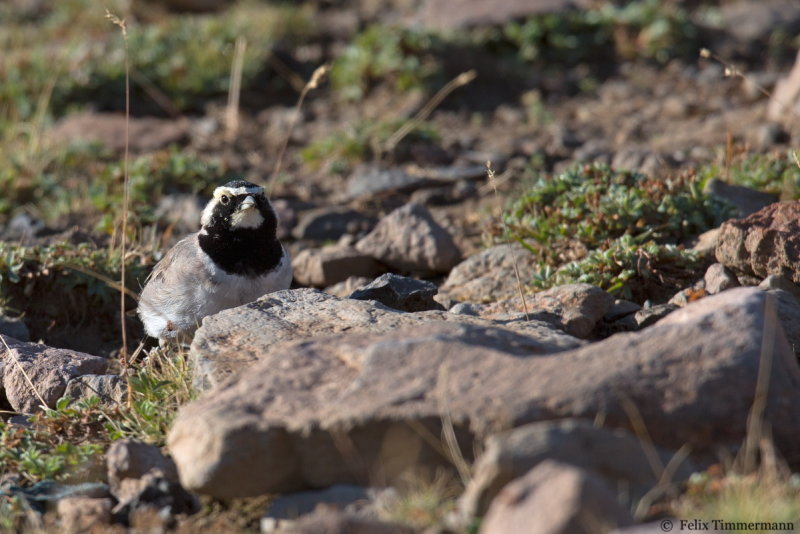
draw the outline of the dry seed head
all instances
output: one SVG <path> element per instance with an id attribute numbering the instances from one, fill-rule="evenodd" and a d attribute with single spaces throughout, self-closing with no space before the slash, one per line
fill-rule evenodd
<path id="1" fill-rule="evenodd" d="M 307 85 L 308 89 L 312 90 L 317 88 L 319 84 L 325 76 L 330 69 L 329 65 L 325 64 L 316 69 L 313 73 L 312 76 Z"/>

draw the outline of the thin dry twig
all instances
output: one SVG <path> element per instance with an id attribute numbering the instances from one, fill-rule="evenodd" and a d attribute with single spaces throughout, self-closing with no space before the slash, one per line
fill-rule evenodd
<path id="1" fill-rule="evenodd" d="M 465 488 L 469 484 L 471 477 L 471 470 L 469 464 L 464 457 L 459 446 L 450 411 L 447 395 L 448 368 L 446 363 L 439 366 L 437 381 L 437 395 L 441 413 L 442 427 L 442 432 L 448 453 L 448 458 L 455 467 Z"/>
<path id="2" fill-rule="evenodd" d="M 121 263 L 120 286 L 125 288 L 127 231 L 129 196 L 129 141 L 130 111 L 130 71 L 127 26 L 126 21 L 106 10 L 106 18 L 119 27 L 123 35 L 125 63 L 125 142 L 123 166 L 123 197 L 121 251 Z M 120 360 L 122 373 L 126 380 L 127 388 L 128 405 L 132 405 L 132 389 L 128 374 L 127 335 L 125 317 L 125 292 L 120 292 L 120 315 L 122 346 L 120 352 Z"/>
<path id="3" fill-rule="evenodd" d="M 700 57 L 707 59 L 711 59 L 721 64 L 724 68 L 724 75 L 727 77 L 738 77 L 750 84 L 766 97 L 774 99 L 774 95 L 765 87 L 749 76 L 733 64 L 713 52 L 707 48 L 702 48 L 699 53 Z M 789 112 L 796 117 L 799 117 L 793 106 L 789 103 L 775 99 L 782 109 Z"/>
<path id="4" fill-rule="evenodd" d="M 505 221 L 502 217 L 502 205 L 501 207 L 497 187 L 497 183 L 495 179 L 495 173 L 491 165 L 491 161 L 487 161 L 486 164 L 488 180 L 493 189 L 498 212 L 501 213 L 501 223 L 503 227 L 503 231 L 508 249 L 511 256 L 516 279 L 518 292 L 522 302 L 526 320 L 529 320 L 529 314 L 517 261 L 516 255 L 512 247 Z"/>
<path id="5" fill-rule="evenodd" d="M 476 70 L 471 70 L 462 73 L 442 87 L 414 117 L 408 120 L 397 129 L 388 139 L 384 145 L 383 152 L 389 152 L 395 148 L 400 141 L 404 138 L 429 116 L 438 105 L 450 94 L 456 89 L 466 85 L 473 81 L 477 75 Z"/>
<path id="6" fill-rule="evenodd" d="M 239 126 L 239 108 L 244 58 L 247 46 L 247 42 L 244 37 L 238 36 L 235 42 L 234 54 L 232 63 L 227 105 L 225 116 L 226 128 L 225 135 L 226 141 L 231 142 L 236 136 Z"/>
<path id="7" fill-rule="evenodd" d="M 41 395 L 37 390 L 31 379 L 12 350 L 8 345 L 3 335 L 0 335 L 0 340 L 4 346 L 8 355 L 12 358 L 20 370 L 31 389 L 40 402 L 43 409 L 49 409 L 48 405 Z"/>
<path id="8" fill-rule="evenodd" d="M 113 289 L 120 292 L 137 301 L 139 300 L 139 296 L 133 291 L 107 276 L 76 264 L 67 264 L 63 267 L 77 271 L 97 279 L 101 281 Z"/>
<path id="9" fill-rule="evenodd" d="M 742 450 L 737 458 L 738 467 L 741 472 L 747 474 L 756 470 L 759 445 L 767 432 L 765 428 L 764 416 L 775 349 L 775 345 L 778 339 L 778 322 L 774 297 L 767 293 L 765 301 L 763 334 L 758 373 L 756 381 L 756 387 L 753 401 L 747 421 L 747 432 L 744 445 Z"/>
<path id="10" fill-rule="evenodd" d="M 274 185 L 280 172 L 283 158 L 292 134 L 300 115 L 300 110 L 307 95 L 310 91 L 316 89 L 330 70 L 329 64 L 324 64 L 316 69 L 309 80 L 303 88 L 298 98 L 290 124 L 277 158 L 270 181 L 267 193 L 271 196 Z"/>

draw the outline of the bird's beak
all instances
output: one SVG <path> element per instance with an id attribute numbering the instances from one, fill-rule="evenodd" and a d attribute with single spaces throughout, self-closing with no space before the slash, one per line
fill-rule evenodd
<path id="1" fill-rule="evenodd" d="M 256 203 L 254 198 L 250 195 L 248 195 L 242 202 L 239 207 L 239 211 L 244 211 L 252 208 L 255 207 Z"/>

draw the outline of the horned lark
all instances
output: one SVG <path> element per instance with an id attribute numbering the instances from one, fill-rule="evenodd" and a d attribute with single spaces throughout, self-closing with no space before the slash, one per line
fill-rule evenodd
<path id="1" fill-rule="evenodd" d="M 202 212 L 200 231 L 185 238 L 170 249 L 148 277 L 139 302 L 138 312 L 148 335 L 158 338 L 161 344 L 169 340 L 187 341 L 197 328 L 204 317 L 254 300 L 267 293 L 288 288 L 293 279 L 290 258 L 276 236 L 277 216 L 262 187 L 245 181 L 232 181 L 215 189 L 213 197 Z"/>

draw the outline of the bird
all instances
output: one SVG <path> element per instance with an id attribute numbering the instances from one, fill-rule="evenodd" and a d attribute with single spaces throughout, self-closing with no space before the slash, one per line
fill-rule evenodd
<path id="1" fill-rule="evenodd" d="M 216 188 L 211 199 L 202 211 L 199 231 L 186 237 L 173 246 L 156 265 L 146 280 L 141 293 L 137 311 L 147 334 L 158 339 L 161 347 L 171 342 L 188 343 L 204 317 L 253 301 L 265 294 L 289 288 L 292 280 L 291 259 L 276 235 L 278 220 L 274 209 L 261 186 L 242 180 L 234 180 Z"/>

